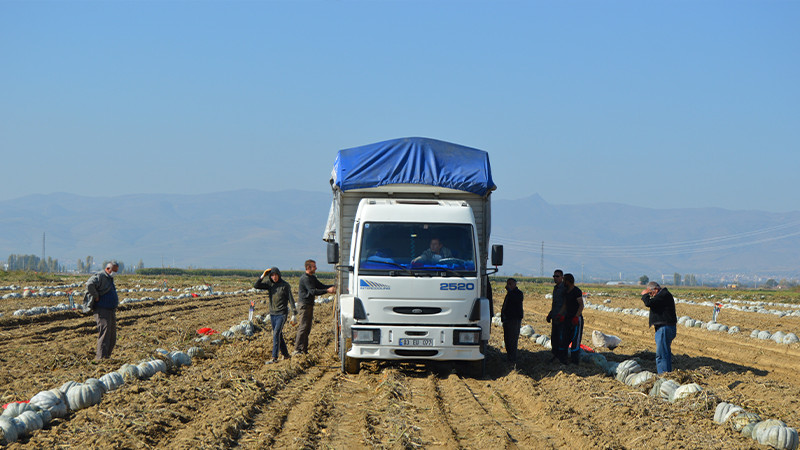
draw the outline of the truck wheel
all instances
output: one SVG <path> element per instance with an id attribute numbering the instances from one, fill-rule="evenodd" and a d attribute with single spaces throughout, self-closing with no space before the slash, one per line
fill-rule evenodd
<path id="1" fill-rule="evenodd" d="M 360 360 L 346 356 L 347 349 L 349 340 L 344 339 L 341 335 L 339 341 L 340 343 L 339 349 L 339 353 L 341 364 L 341 369 L 343 373 L 348 374 L 357 374 L 360 370 Z"/>
<path id="2" fill-rule="evenodd" d="M 485 377 L 486 373 L 486 349 L 488 345 L 488 341 L 481 341 L 481 352 L 484 356 L 484 358 L 480 360 L 476 361 L 472 361 L 468 363 L 469 373 L 471 377 L 481 379 Z"/>

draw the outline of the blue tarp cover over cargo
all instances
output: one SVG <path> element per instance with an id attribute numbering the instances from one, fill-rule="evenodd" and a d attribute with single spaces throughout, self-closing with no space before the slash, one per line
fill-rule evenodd
<path id="1" fill-rule="evenodd" d="M 496 188 L 492 180 L 488 152 L 448 142 L 425 138 L 411 137 L 385 141 L 339 151 L 334 164 L 333 182 L 343 191 L 375 187 L 393 184 L 422 184 L 448 188 L 477 194 L 482 196 Z"/>

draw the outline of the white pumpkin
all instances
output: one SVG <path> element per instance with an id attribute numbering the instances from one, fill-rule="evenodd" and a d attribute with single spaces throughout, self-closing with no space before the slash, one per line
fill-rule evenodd
<path id="1" fill-rule="evenodd" d="M 203 358 L 205 355 L 204 350 L 202 347 L 192 346 L 194 347 L 190 347 L 187 351 L 187 354 L 192 358 Z"/>
<path id="2" fill-rule="evenodd" d="M 660 397 L 671 402 L 674 398 L 677 390 L 680 386 L 678 383 L 673 380 L 665 380 L 660 386 L 659 391 Z"/>
<path id="3" fill-rule="evenodd" d="M 690 396 L 695 393 L 702 391 L 702 388 L 696 383 L 689 383 L 680 386 L 676 389 L 672 398 L 673 402 Z"/>
<path id="4" fill-rule="evenodd" d="M 148 379 L 153 376 L 156 372 L 155 367 L 151 366 L 148 361 L 144 361 L 137 365 L 140 380 L 141 379 Z"/>
<path id="5" fill-rule="evenodd" d="M 65 394 L 58 389 L 50 389 L 52 390 L 42 391 L 33 396 L 30 401 L 30 404 L 44 410 L 48 410 L 53 418 L 62 418 L 67 416 L 67 406 Z"/>
<path id="6" fill-rule="evenodd" d="M 718 424 L 724 424 L 733 414 L 738 413 L 745 410 L 739 406 L 730 403 L 724 402 L 720 402 L 716 407 L 713 421 Z"/>
<path id="7" fill-rule="evenodd" d="M 18 438 L 16 419 L 12 417 L 8 416 L 0 416 L 0 445 L 5 445 L 16 442 Z"/>
<path id="8" fill-rule="evenodd" d="M 180 367 L 181 366 L 190 366 L 192 361 L 189 355 L 181 351 L 174 351 L 169 354 L 176 366 Z"/>
<path id="9" fill-rule="evenodd" d="M 167 365 L 166 361 L 162 359 L 156 359 L 149 362 L 154 368 L 156 372 L 162 372 L 166 373 L 168 368 Z"/>
<path id="10" fill-rule="evenodd" d="M 630 374 L 625 380 L 625 384 L 632 387 L 635 387 L 655 377 L 655 374 L 649 371 L 641 371 L 639 372 Z"/>
<path id="11" fill-rule="evenodd" d="M 527 337 L 533 334 L 534 330 L 532 326 L 530 325 L 524 325 L 520 330 L 520 335 L 523 336 Z"/>
<path id="12" fill-rule="evenodd" d="M 798 447 L 798 432 L 793 428 L 785 426 L 772 426 L 761 431 L 758 437 L 758 442 L 763 445 L 768 445 L 779 450 L 796 450 Z"/>
<path id="13" fill-rule="evenodd" d="M 84 384 L 90 384 L 96 387 L 101 390 L 101 391 L 104 395 L 106 392 L 106 388 L 105 386 L 99 379 L 95 378 L 87 378 L 89 379 L 85 380 Z"/>
<path id="14" fill-rule="evenodd" d="M 636 360 L 627 360 L 622 362 L 617 366 L 616 371 L 616 379 L 622 382 L 624 382 L 630 374 L 637 373 L 641 371 L 641 367 Z"/>
<path id="15" fill-rule="evenodd" d="M 67 381 L 58 389 L 61 391 L 66 395 L 70 388 L 74 386 L 79 384 L 78 382 L 74 381 Z"/>
<path id="16" fill-rule="evenodd" d="M 766 431 L 769 427 L 778 426 L 785 427 L 786 425 L 784 422 L 776 419 L 768 419 L 757 423 L 753 428 L 751 433 L 751 437 L 756 441 L 760 441 L 762 433 Z"/>
<path id="17" fill-rule="evenodd" d="M 32 434 L 34 431 L 42 429 L 44 427 L 44 423 L 41 416 L 34 411 L 28 410 L 19 415 L 17 418 L 18 421 L 24 424 L 25 428 L 25 435 Z"/>
<path id="18" fill-rule="evenodd" d="M 98 404 L 102 400 L 103 388 L 94 383 L 90 384 L 80 383 L 71 387 L 67 392 L 67 404 L 70 410 L 76 411 L 82 409 Z"/>
<path id="19" fill-rule="evenodd" d="M 10 402 L 6 407 L 2 414 L 3 416 L 10 417 L 17 417 L 26 411 L 32 410 L 31 406 L 27 403 L 21 402 Z"/>
<path id="20" fill-rule="evenodd" d="M 139 368 L 135 365 L 126 363 L 121 366 L 117 371 L 123 378 L 124 381 L 129 382 L 137 380 L 140 378 Z"/>
<path id="21" fill-rule="evenodd" d="M 117 372 L 112 372 L 104 375 L 100 377 L 100 381 L 103 385 L 105 387 L 105 391 L 108 392 L 115 390 L 122 386 L 124 382 L 122 375 Z"/>

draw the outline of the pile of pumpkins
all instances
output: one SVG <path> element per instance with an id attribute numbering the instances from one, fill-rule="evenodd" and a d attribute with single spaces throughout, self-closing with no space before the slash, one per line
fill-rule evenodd
<path id="1" fill-rule="evenodd" d="M 775 419 L 763 420 L 757 413 L 749 412 L 739 406 L 725 402 L 720 402 L 715 409 L 714 422 L 720 425 L 728 424 L 732 429 L 755 440 L 760 444 L 767 445 L 780 450 L 794 450 L 798 449 L 799 442 L 797 430 L 788 426 L 782 421 Z"/>
<path id="2" fill-rule="evenodd" d="M 748 412 L 738 406 L 724 402 L 720 402 L 715 409 L 714 422 L 718 424 L 729 423 L 734 430 L 754 439 L 760 444 L 767 445 L 780 450 L 798 450 L 798 432 L 781 421 L 776 419 L 762 420 L 758 414 Z M 593 352 L 586 357 L 607 374 L 630 386 L 635 387 L 649 380 L 658 377 L 654 373 L 643 370 L 636 360 L 628 360 L 618 363 L 608 363 L 603 355 Z M 672 402 L 688 397 L 703 390 L 697 383 L 689 383 L 681 385 L 674 381 L 664 378 L 657 378 L 649 392 L 650 396 Z"/>
<path id="3" fill-rule="evenodd" d="M 126 383 L 150 378 L 158 372 L 167 372 L 171 369 L 191 365 L 193 357 L 201 357 L 205 354 L 201 347 L 190 347 L 187 352 L 177 351 L 168 352 L 162 349 L 156 350 L 155 357 L 142 361 L 137 364 L 124 364 L 116 371 L 108 373 L 99 378 L 90 378 L 81 383 L 70 380 L 58 388 L 42 391 L 33 396 L 28 402 L 13 402 L 8 404 L 0 417 L 0 444 L 3 445 L 15 442 L 20 438 L 46 427 L 54 418 L 65 418 L 70 411 L 77 411 L 100 403 L 103 395 L 117 389 Z"/>

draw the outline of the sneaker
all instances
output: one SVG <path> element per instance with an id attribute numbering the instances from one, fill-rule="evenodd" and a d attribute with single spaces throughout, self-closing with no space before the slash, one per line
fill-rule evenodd
<path id="1" fill-rule="evenodd" d="M 297 356 L 303 354 L 303 352 L 295 350 L 291 353 L 291 357 Z"/>
<path id="2" fill-rule="evenodd" d="M 278 362 L 278 359 L 270 359 L 272 360 L 268 360 L 264 363 L 267 364 L 273 364 Z"/>

